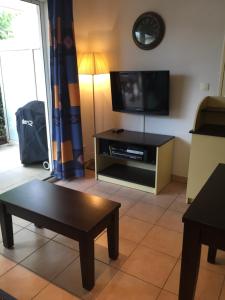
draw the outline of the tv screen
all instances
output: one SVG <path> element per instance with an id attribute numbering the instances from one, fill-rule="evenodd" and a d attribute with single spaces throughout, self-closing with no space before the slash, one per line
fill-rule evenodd
<path id="1" fill-rule="evenodd" d="M 119 72 L 110 72 L 111 87 L 112 99 L 112 103 L 113 111 L 136 113 L 156 114 L 161 115 L 169 115 L 169 71 L 121 71 Z"/>

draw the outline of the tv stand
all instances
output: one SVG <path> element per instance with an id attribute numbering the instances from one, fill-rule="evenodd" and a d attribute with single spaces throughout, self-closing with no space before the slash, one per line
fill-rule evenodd
<path id="1" fill-rule="evenodd" d="M 129 131 L 124 130 L 118 134 L 112 129 L 95 135 L 95 171 L 96 179 L 129 187 L 152 193 L 157 194 L 171 181 L 171 175 L 173 152 L 174 137 L 172 136 Z"/>

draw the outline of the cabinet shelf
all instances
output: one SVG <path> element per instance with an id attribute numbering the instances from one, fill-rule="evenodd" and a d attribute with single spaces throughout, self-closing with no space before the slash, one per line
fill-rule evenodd
<path id="1" fill-rule="evenodd" d="M 110 166 L 101 171 L 98 172 L 99 175 L 107 176 L 108 177 L 122 180 L 130 182 L 137 184 L 153 187 L 155 187 L 155 173 L 154 171 L 137 168 L 119 164 L 114 164 Z"/>
<path id="2" fill-rule="evenodd" d="M 137 160 L 125 157 L 121 157 L 119 156 L 100 153 L 99 156 L 101 157 L 105 157 L 117 160 L 124 161 L 136 162 L 146 164 L 150 164 L 154 166 L 155 166 L 156 163 L 154 162 L 147 161 L 141 160 Z"/>

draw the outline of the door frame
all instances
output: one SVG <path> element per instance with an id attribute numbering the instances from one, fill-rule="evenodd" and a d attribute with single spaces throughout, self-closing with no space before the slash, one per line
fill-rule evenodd
<path id="1" fill-rule="evenodd" d="M 5 93 L 4 89 L 3 78 L 2 66 L 1 55 L 0 57 L 0 85 L 2 100 L 3 108 L 4 120 L 5 124 L 6 136 L 7 142 L 9 142 L 10 135 L 9 134 L 9 128 L 7 115 L 7 111 L 5 99 Z"/>
<path id="2" fill-rule="evenodd" d="M 221 60 L 220 74 L 219 87 L 219 96 L 224 96 L 225 96 L 225 95 L 223 95 L 223 85 L 225 85 L 225 38 L 224 36 L 223 49 Z"/>
<path id="3" fill-rule="evenodd" d="M 45 76 L 45 83 L 47 100 L 45 103 L 45 110 L 46 124 L 47 134 L 48 150 L 49 162 L 50 172 L 54 171 L 53 170 L 53 166 L 52 145 L 52 134 L 51 136 L 52 128 L 52 105 L 51 101 L 52 97 L 51 98 L 50 64 L 50 58 L 48 49 L 50 48 L 48 32 L 48 7 L 47 0 L 20 0 L 22 1 L 34 4 L 39 6 L 40 16 L 40 26 L 42 49 Z"/>

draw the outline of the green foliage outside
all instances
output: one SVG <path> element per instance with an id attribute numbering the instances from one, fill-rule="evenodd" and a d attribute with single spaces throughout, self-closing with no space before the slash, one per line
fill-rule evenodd
<path id="1" fill-rule="evenodd" d="M 13 33 L 11 27 L 13 16 L 11 13 L 5 12 L 0 12 L 0 40 L 7 39 L 11 37 L 13 37 Z"/>
<path id="2" fill-rule="evenodd" d="M 11 27 L 13 16 L 11 13 L 5 12 L 0 12 L 0 40 L 4 40 L 14 36 L 13 35 L 13 33 Z M 4 112 L 3 107 L 1 89 L 0 91 L 0 144 L 6 141 L 6 132 L 5 127 Z"/>

